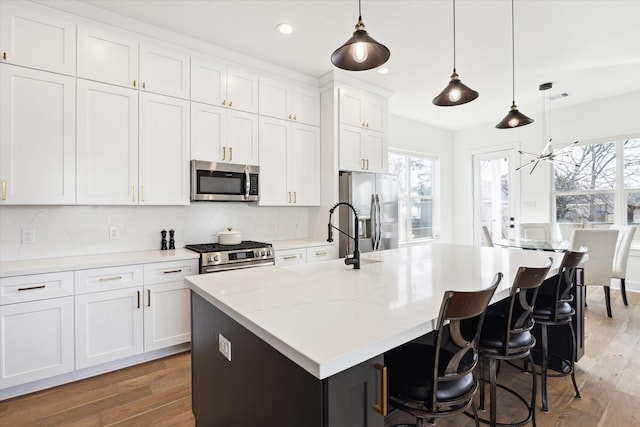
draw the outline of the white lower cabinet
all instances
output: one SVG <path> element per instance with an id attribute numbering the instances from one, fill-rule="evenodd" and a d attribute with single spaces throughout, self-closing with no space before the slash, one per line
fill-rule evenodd
<path id="1" fill-rule="evenodd" d="M 145 286 L 144 325 L 144 351 L 150 351 L 190 341 L 191 336 L 190 315 L 190 289 L 181 281 Z"/>
<path id="2" fill-rule="evenodd" d="M 288 265 L 303 264 L 307 262 L 306 257 L 306 248 L 298 248 L 294 249 L 276 250 L 275 255 L 275 264 L 281 266 Z"/>
<path id="3" fill-rule="evenodd" d="M 0 385 L 2 389 L 74 371 L 74 330 L 73 326 L 74 310 L 73 296 L 64 297 L 0 306 L 0 361 L 1 365 Z"/>
<path id="4" fill-rule="evenodd" d="M 324 261 L 334 259 L 336 258 L 336 251 L 334 245 L 326 245 L 320 246 L 310 247 L 306 248 L 306 257 L 307 263 L 310 263 Z"/>

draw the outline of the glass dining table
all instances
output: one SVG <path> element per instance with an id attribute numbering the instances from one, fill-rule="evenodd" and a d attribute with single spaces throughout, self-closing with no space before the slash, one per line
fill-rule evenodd
<path id="1" fill-rule="evenodd" d="M 493 241 L 494 246 L 513 248 L 517 248 L 529 250 L 536 250 L 558 252 L 566 252 L 569 248 L 569 243 L 567 240 L 550 242 L 545 240 L 530 239 L 524 238 L 517 238 L 515 239 L 499 239 Z"/>

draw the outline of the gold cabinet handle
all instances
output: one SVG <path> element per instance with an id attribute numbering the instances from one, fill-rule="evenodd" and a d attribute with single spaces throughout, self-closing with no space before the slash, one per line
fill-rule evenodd
<path id="1" fill-rule="evenodd" d="M 121 280 L 122 278 L 122 276 L 112 276 L 110 277 L 103 277 L 99 279 L 100 282 L 104 282 L 117 280 Z"/>
<path id="2" fill-rule="evenodd" d="M 374 410 L 384 416 L 388 415 L 387 414 L 387 367 L 384 366 L 378 363 L 377 362 L 374 366 L 375 369 L 380 372 L 380 379 L 381 377 L 380 386 L 380 403 L 374 404 Z"/>
<path id="3" fill-rule="evenodd" d="M 135 88 L 137 84 L 136 80 L 133 80 L 133 87 Z"/>
<path id="4" fill-rule="evenodd" d="M 132 201 L 135 202 L 136 200 L 136 186 L 134 185 L 132 185 Z"/>
<path id="5" fill-rule="evenodd" d="M 232 161 L 233 159 L 233 154 L 232 147 L 229 147 L 230 156 L 229 161 Z"/>
<path id="6" fill-rule="evenodd" d="M 366 170 L 369 170 L 369 159 L 365 159 L 366 161 Z"/>
<path id="7" fill-rule="evenodd" d="M 146 82 L 142 82 L 142 88 L 145 89 L 146 89 Z"/>
<path id="8" fill-rule="evenodd" d="M 140 303 L 140 291 L 137 291 L 137 307 L 139 310 L 141 306 Z"/>
<path id="9" fill-rule="evenodd" d="M 151 307 L 151 298 L 150 289 L 147 289 L 147 306 L 150 307 Z"/>
<path id="10" fill-rule="evenodd" d="M 229 103 L 229 107 L 233 107 L 233 103 L 231 100 Z"/>
<path id="11" fill-rule="evenodd" d="M 164 271 L 164 274 L 169 274 L 182 272 L 182 269 L 176 269 L 174 270 L 170 270 Z"/>
<path id="12" fill-rule="evenodd" d="M 288 203 L 291 203 L 291 192 L 288 192 Z"/>
<path id="13" fill-rule="evenodd" d="M 297 255 L 290 255 L 286 256 L 283 256 L 283 259 L 288 260 L 297 258 Z"/>
<path id="14" fill-rule="evenodd" d="M 294 204 L 297 203 L 297 192 L 293 192 L 294 196 L 294 202 L 293 202 Z"/>
<path id="15" fill-rule="evenodd" d="M 365 158 L 361 159 L 361 169 L 364 170 L 365 170 L 365 159 L 363 159 Z"/>
<path id="16" fill-rule="evenodd" d="M 297 121 L 297 117 L 295 114 L 293 117 L 294 118 L 292 119 Z"/>
<path id="17" fill-rule="evenodd" d="M 141 187 L 141 200 L 139 201 L 144 202 L 145 200 L 145 187 L 143 184 Z"/>
<path id="18" fill-rule="evenodd" d="M 293 115 L 291 114 L 289 114 L 288 118 L 291 119 L 292 119 Z"/>
<path id="19" fill-rule="evenodd" d="M 2 182 L 2 199 L 3 201 L 7 199 L 6 188 L 7 190 L 7 182 L 8 181 L 4 180 Z"/>
<path id="20" fill-rule="evenodd" d="M 226 106 L 226 100 L 223 100 L 222 103 L 223 106 Z"/>
<path id="21" fill-rule="evenodd" d="M 43 284 L 41 285 L 39 285 L 27 287 L 22 287 L 18 288 L 18 291 L 24 291 L 40 289 L 43 289 L 47 286 Z"/>
<path id="22" fill-rule="evenodd" d="M 226 160 L 226 148 L 225 146 L 221 147 L 223 148 L 223 153 L 222 160 Z"/>
<path id="23" fill-rule="evenodd" d="M 314 255 L 319 256 L 328 255 L 328 252 L 326 251 L 318 251 L 314 253 L 316 254 Z"/>
<path id="24" fill-rule="evenodd" d="M 3 59 L 6 60 L 7 60 L 7 53 L 5 52 L 3 52 Z"/>

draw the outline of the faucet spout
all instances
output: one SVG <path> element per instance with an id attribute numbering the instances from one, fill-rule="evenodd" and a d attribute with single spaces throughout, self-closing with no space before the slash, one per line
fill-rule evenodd
<path id="1" fill-rule="evenodd" d="M 327 242 L 333 242 L 333 230 L 334 228 L 354 241 L 354 251 L 352 256 L 345 255 L 345 265 L 353 265 L 353 269 L 360 269 L 360 255 L 358 239 L 359 234 L 359 220 L 357 211 L 351 203 L 344 201 L 340 201 L 333 206 L 329 212 L 328 235 Z M 351 236 L 338 228 L 332 225 L 331 221 L 333 213 L 341 204 L 350 207 L 354 214 L 354 236 Z"/>

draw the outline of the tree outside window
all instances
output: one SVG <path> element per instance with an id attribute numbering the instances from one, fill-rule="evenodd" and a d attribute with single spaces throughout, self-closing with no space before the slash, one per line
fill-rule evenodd
<path id="1" fill-rule="evenodd" d="M 389 172 L 398 176 L 399 228 L 399 242 L 407 242 L 416 240 L 433 238 L 433 207 L 434 167 L 435 159 L 390 152 L 388 162 Z"/>

